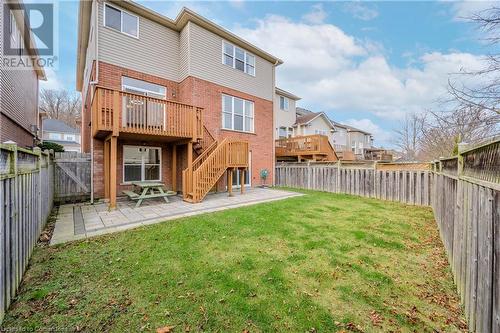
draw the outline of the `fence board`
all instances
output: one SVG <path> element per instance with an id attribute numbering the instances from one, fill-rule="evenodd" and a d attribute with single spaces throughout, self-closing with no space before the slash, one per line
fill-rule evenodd
<path id="1" fill-rule="evenodd" d="M 0 145 L 0 156 L 4 156 L 0 162 L 0 305 L 0 323 L 3 319 L 4 315 L 20 284 L 37 240 L 43 228 L 52 208 L 54 179 L 53 170 L 53 163 L 48 153 L 43 153 L 39 151 L 31 152 L 23 149 L 19 149 L 14 145 Z"/>

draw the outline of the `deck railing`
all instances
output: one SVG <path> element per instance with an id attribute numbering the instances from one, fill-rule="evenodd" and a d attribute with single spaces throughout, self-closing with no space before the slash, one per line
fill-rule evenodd
<path id="1" fill-rule="evenodd" d="M 186 104 L 150 97 L 101 87 L 97 87 L 95 93 L 92 105 L 93 118 L 93 134 L 95 135 L 100 132 L 122 132 L 139 134 L 167 136 L 199 139 L 203 136 L 202 108 Z"/>
<path id="2" fill-rule="evenodd" d="M 326 135 L 312 135 L 292 137 L 290 138 L 279 139 L 275 141 L 275 153 L 277 157 L 290 156 L 317 155 L 326 155 L 332 160 L 337 160 L 335 152 Z"/>

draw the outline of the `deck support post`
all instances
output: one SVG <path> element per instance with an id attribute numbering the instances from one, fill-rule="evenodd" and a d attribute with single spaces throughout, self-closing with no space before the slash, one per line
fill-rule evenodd
<path id="1" fill-rule="evenodd" d="M 233 176 L 233 170 L 234 169 L 228 168 L 227 173 L 227 186 L 229 198 L 233 196 L 232 190 Z"/>
<path id="2" fill-rule="evenodd" d="M 245 175 L 246 169 L 240 169 L 240 186 L 241 194 L 244 194 L 245 190 Z"/>
<path id="3" fill-rule="evenodd" d="M 191 140 L 187 145 L 187 155 L 188 169 L 192 169 L 193 155 L 193 143 Z"/>
<path id="4" fill-rule="evenodd" d="M 110 163 L 109 182 L 110 190 L 109 188 L 110 196 L 110 203 L 109 208 L 113 210 L 116 206 L 116 198 L 117 192 L 116 194 L 117 180 L 117 136 L 112 136 L 110 140 Z"/>
<path id="5" fill-rule="evenodd" d="M 175 192 L 177 192 L 177 145 L 173 144 L 172 147 L 172 190 Z"/>
<path id="6" fill-rule="evenodd" d="M 110 188 L 109 184 L 110 178 L 110 141 L 105 139 L 104 144 L 103 150 L 104 164 L 104 187 L 105 193 L 104 197 L 109 200 L 110 194 Z"/>

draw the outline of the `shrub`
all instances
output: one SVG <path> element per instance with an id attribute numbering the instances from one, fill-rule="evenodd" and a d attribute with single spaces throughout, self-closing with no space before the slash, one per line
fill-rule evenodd
<path id="1" fill-rule="evenodd" d="M 43 150 L 52 150 L 55 152 L 64 152 L 64 148 L 62 145 L 52 142 L 48 141 L 44 141 L 37 146 Z"/>

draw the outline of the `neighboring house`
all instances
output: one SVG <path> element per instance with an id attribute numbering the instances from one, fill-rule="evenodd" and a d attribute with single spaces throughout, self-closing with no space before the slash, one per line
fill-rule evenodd
<path id="1" fill-rule="evenodd" d="M 355 155 L 357 159 L 366 159 L 365 154 L 366 150 L 372 148 L 373 144 L 373 137 L 371 133 L 349 126 L 348 127 L 348 146 Z"/>
<path id="2" fill-rule="evenodd" d="M 328 117 L 324 112 L 313 112 L 309 110 L 301 108 L 297 108 L 297 115 L 295 123 L 293 126 L 294 130 L 295 136 L 318 135 L 323 135 L 328 137 L 328 139 L 333 147 L 333 135 L 335 127 Z"/>
<path id="3" fill-rule="evenodd" d="M 59 144 L 63 146 L 65 151 L 81 152 L 80 141 L 80 130 L 72 127 L 60 120 L 54 119 L 44 119 L 42 127 L 42 141 L 48 141 L 53 142 Z"/>
<path id="4" fill-rule="evenodd" d="M 301 98 L 286 91 L 276 87 L 275 92 L 274 108 L 275 134 L 275 138 L 287 138 L 293 136 L 293 126 L 296 121 L 296 102 Z"/>
<path id="5" fill-rule="evenodd" d="M 38 140 L 39 117 L 38 114 L 38 100 L 39 80 L 46 80 L 44 70 L 40 67 L 36 66 L 36 61 L 33 66 L 28 67 L 28 69 L 10 69 L 4 66 L 0 66 L 0 142 L 13 141 L 21 146 L 28 147 L 32 147 L 37 144 Z M 28 27 L 24 24 L 25 20 L 20 11 L 14 10 L 9 13 L 3 13 L 8 8 L 4 4 L 10 5 L 22 4 L 15 1 L 8 1 L 0 0 L 0 18 L 8 17 L 8 22 L 3 22 L 0 26 L 0 38 L 8 37 L 11 47 L 19 50 L 19 58 L 26 62 L 31 61 L 30 57 L 37 57 L 36 52 L 30 50 L 35 49 L 34 38 L 30 38 L 30 44 L 23 38 L 25 31 Z M 3 59 L 5 43 L 0 43 L 0 51 Z M 10 31 L 3 31 L 6 27 Z"/>
<path id="6" fill-rule="evenodd" d="M 131 1 L 95 1 L 80 1 L 77 70 L 77 90 L 82 92 L 82 151 L 91 152 L 93 167 L 92 192 L 95 197 L 109 198 L 113 207 L 117 193 L 131 189 L 133 181 L 160 181 L 169 189 L 176 191 L 182 190 L 185 201 L 198 202 L 215 184 L 220 189 L 226 188 L 226 177 L 236 186 L 250 186 L 260 184 L 260 170 L 267 169 L 272 180 L 274 172 L 273 146 L 274 142 L 273 101 L 275 97 L 275 69 L 282 61 L 188 9 L 183 8 L 174 21 Z"/>

